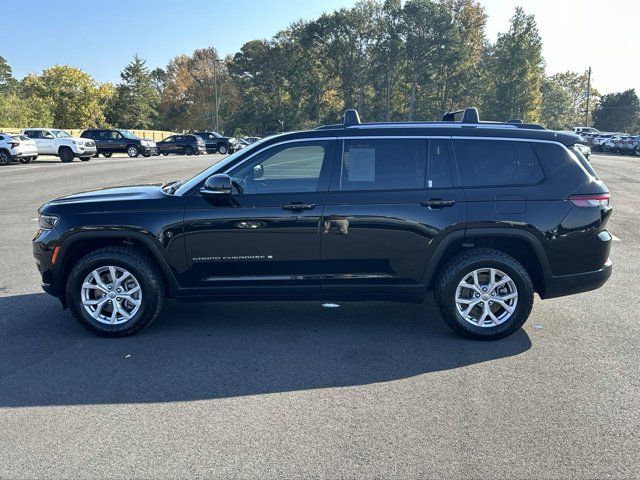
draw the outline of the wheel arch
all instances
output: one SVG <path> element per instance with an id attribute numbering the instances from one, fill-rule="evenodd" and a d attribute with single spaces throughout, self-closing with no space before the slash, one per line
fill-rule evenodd
<path id="1" fill-rule="evenodd" d="M 171 296 L 179 287 L 176 279 L 160 249 L 151 239 L 139 232 L 90 231 L 92 232 L 80 232 L 72 234 L 61 243 L 58 257 L 62 260 L 56 267 L 54 273 L 54 283 L 60 286 L 58 295 L 65 304 L 67 279 L 74 265 L 85 255 L 102 248 L 112 246 L 130 246 L 141 251 L 157 264 L 165 280 L 167 289 L 166 295 Z"/>
<path id="2" fill-rule="evenodd" d="M 540 242 L 534 234 L 523 229 L 505 228 L 471 228 L 463 232 L 453 232 L 442 239 L 435 251 L 430 263 L 425 272 L 424 283 L 429 290 L 433 290 L 436 282 L 442 271 L 453 257 L 459 253 L 470 248 L 484 247 L 497 249 L 510 255 L 522 264 L 531 277 L 536 292 L 544 292 L 546 279 L 552 274 L 546 254 Z"/>

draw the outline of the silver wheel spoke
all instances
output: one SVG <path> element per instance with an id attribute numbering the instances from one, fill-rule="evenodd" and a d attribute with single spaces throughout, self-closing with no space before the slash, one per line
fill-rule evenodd
<path id="1" fill-rule="evenodd" d="M 88 274 L 81 287 L 80 292 L 83 307 L 88 314 L 98 322 L 110 325 L 119 325 L 132 319 L 140 310 L 142 303 L 142 293 L 140 285 L 135 276 L 122 267 L 116 266 L 103 266 L 97 268 Z M 125 285 L 129 287 L 126 291 L 118 292 Z M 110 311 L 104 308 L 107 304 L 111 307 Z"/>
<path id="2" fill-rule="evenodd" d="M 458 313 L 464 320 L 478 327 L 487 328 L 494 327 L 508 321 L 516 310 L 518 299 L 518 291 L 514 281 L 504 272 L 496 268 L 487 267 L 473 270 L 459 281 L 455 294 L 455 302 Z"/>

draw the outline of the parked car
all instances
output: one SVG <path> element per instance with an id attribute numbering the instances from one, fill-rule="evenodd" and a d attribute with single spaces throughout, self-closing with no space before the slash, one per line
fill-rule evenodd
<path id="1" fill-rule="evenodd" d="M 591 148 L 588 146 L 581 143 L 575 143 L 575 148 L 588 160 L 591 154 Z"/>
<path id="2" fill-rule="evenodd" d="M 16 135 L 0 132 L 0 165 L 6 165 L 14 161 L 19 161 L 23 163 L 28 163 L 37 158 L 37 149 L 35 143 L 27 137 L 23 135 Z"/>
<path id="3" fill-rule="evenodd" d="M 233 146 L 234 147 L 233 150 L 234 152 L 246 147 L 250 145 L 251 144 L 244 139 L 237 139 Z"/>
<path id="4" fill-rule="evenodd" d="M 191 134 L 184 134 L 182 135 L 173 135 L 157 143 L 158 149 L 163 155 L 176 154 L 193 155 L 207 152 L 204 140 L 198 136 Z"/>
<path id="5" fill-rule="evenodd" d="M 627 145 L 631 137 L 626 134 L 616 134 L 606 139 L 601 145 L 602 151 L 604 152 L 623 153 L 627 149 Z"/>
<path id="6" fill-rule="evenodd" d="M 138 157 L 141 153 L 145 158 L 154 155 L 159 155 L 159 151 L 155 142 L 151 140 L 141 139 L 128 130 L 108 129 L 90 129 L 82 132 L 81 137 L 85 138 L 89 138 L 96 142 L 97 149 L 97 153 L 109 158 L 115 153 L 126 153 L 131 157 Z"/>
<path id="7" fill-rule="evenodd" d="M 45 291 L 58 297 L 84 326 L 103 336 L 123 336 L 138 332 L 158 316 L 166 296 L 182 300 L 361 300 L 423 302 L 431 289 L 445 321 L 457 332 L 475 339 L 497 339 L 517 332 L 531 313 L 535 291 L 544 299 L 597 289 L 607 281 L 613 268 L 609 256 L 612 238 L 606 227 L 612 211 L 609 190 L 576 147 L 578 136 L 557 133 L 534 125 L 481 123 L 476 109 L 467 109 L 461 122 L 448 121 L 416 124 L 361 124 L 356 111 L 346 111 L 344 123 L 267 138 L 241 150 L 187 180 L 156 186 L 119 187 L 71 195 L 47 202 L 39 209 L 39 230 L 33 241 L 33 251 Z"/>
<path id="8" fill-rule="evenodd" d="M 574 127 L 573 130 L 574 133 L 579 135 L 590 134 L 596 134 L 600 131 L 596 129 L 591 127 Z"/>
<path id="9" fill-rule="evenodd" d="M 592 149 L 595 151 L 602 151 L 602 147 L 605 142 L 613 136 L 616 134 L 610 133 L 598 133 L 592 140 Z"/>
<path id="10" fill-rule="evenodd" d="M 200 132 L 193 132 L 193 134 L 203 139 L 205 143 L 207 153 L 215 153 L 226 154 L 234 150 L 235 138 L 225 137 L 214 131 L 204 131 Z"/>
<path id="11" fill-rule="evenodd" d="M 22 130 L 22 134 L 35 141 L 38 155 L 53 155 L 57 156 L 65 163 L 72 162 L 74 158 L 78 158 L 82 161 L 89 161 L 97 152 L 96 146 L 94 140 L 72 137 L 66 130 L 43 128 L 30 128 Z"/>

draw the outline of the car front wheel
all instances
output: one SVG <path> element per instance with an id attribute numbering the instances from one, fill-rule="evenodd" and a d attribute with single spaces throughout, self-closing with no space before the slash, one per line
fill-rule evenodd
<path id="1" fill-rule="evenodd" d="M 218 152 L 223 155 L 228 153 L 228 149 L 226 145 L 220 145 L 218 148 Z"/>
<path id="2" fill-rule="evenodd" d="M 60 158 L 63 163 L 68 163 L 72 162 L 74 158 L 74 154 L 72 150 L 68 147 L 60 148 L 59 155 Z"/>
<path id="3" fill-rule="evenodd" d="M 139 155 L 139 149 L 135 146 L 132 145 L 127 148 L 127 153 L 129 157 L 138 157 Z"/>
<path id="4" fill-rule="evenodd" d="M 164 300 L 164 281 L 159 269 L 150 258 L 134 249 L 126 247 L 108 247 L 91 253 L 79 260 L 70 273 L 67 283 L 67 300 L 76 319 L 87 328 L 100 336 L 119 337 L 133 334 L 149 325 L 161 311 Z"/>
<path id="5" fill-rule="evenodd" d="M 453 259 L 444 270 L 440 278 L 435 293 L 435 298 L 445 321 L 453 330 L 467 337 L 480 340 L 496 340 L 510 335 L 519 329 L 529 317 L 533 304 L 534 287 L 526 269 L 514 258 L 499 250 L 478 248 L 470 250 Z"/>

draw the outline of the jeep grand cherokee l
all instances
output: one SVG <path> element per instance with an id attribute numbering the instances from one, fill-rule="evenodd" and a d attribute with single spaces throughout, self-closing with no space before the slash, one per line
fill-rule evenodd
<path id="1" fill-rule="evenodd" d="M 575 147 L 579 137 L 525 124 L 479 122 L 476 109 L 467 109 L 460 123 L 449 113 L 441 123 L 360 123 L 356 111 L 347 111 L 344 123 L 262 139 L 189 179 L 160 185 L 112 188 L 66 196 L 46 203 L 39 210 L 40 229 L 32 243 L 44 290 L 58 297 L 81 323 L 100 335 L 121 336 L 141 330 L 159 314 L 166 296 L 182 300 L 384 300 L 422 302 L 431 289 L 445 321 L 457 332 L 476 339 L 498 339 L 519 330 L 531 312 L 535 291 L 543 299 L 592 290 L 604 284 L 611 274 L 610 249 L 612 237 L 605 228 L 611 213 L 608 189 Z"/>

